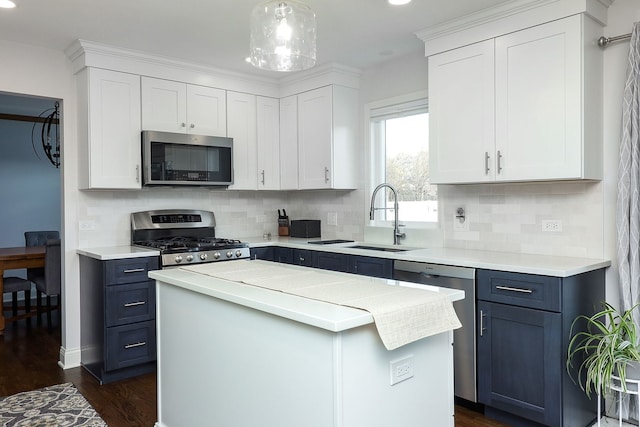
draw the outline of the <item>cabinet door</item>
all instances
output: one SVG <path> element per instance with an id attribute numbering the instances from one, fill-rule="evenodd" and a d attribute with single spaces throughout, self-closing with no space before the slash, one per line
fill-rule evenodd
<path id="1" fill-rule="evenodd" d="M 298 189 L 298 128 L 297 97 L 296 95 L 280 99 L 280 177 L 280 186 L 282 190 L 293 190 Z"/>
<path id="2" fill-rule="evenodd" d="M 561 340 L 561 314 L 482 301 L 478 301 L 478 398 L 481 403 L 545 425 L 554 426 L 561 426 L 561 398 L 563 355 Z"/>
<path id="3" fill-rule="evenodd" d="M 222 136 L 227 136 L 226 105 L 226 90 L 194 85 L 187 85 L 186 92 L 187 118 L 187 132 L 199 135 Z"/>
<path id="4" fill-rule="evenodd" d="M 85 188 L 108 189 L 141 189 L 141 149 L 140 134 L 141 130 L 140 115 L 140 76 L 100 69 L 89 68 L 87 72 L 88 98 L 89 105 L 87 118 L 88 134 L 86 153 L 88 163 L 88 170 L 81 184 Z"/>
<path id="5" fill-rule="evenodd" d="M 312 254 L 312 263 L 313 267 L 335 271 L 346 272 L 350 272 L 350 267 L 349 262 L 351 256 L 343 254 L 326 252 L 314 251 Z"/>
<path id="6" fill-rule="evenodd" d="M 292 248 L 278 247 L 274 247 L 274 261 L 277 262 L 290 264 L 294 264 L 294 259 L 293 250 Z"/>
<path id="7" fill-rule="evenodd" d="M 187 112 L 186 97 L 187 85 L 183 83 L 146 77 L 142 77 L 142 126 L 144 130 L 150 130 L 181 133 L 186 132 L 187 120 Z"/>
<path id="8" fill-rule="evenodd" d="M 293 263 L 296 265 L 300 265 L 310 267 L 312 266 L 313 258 L 313 252 L 315 251 L 300 249 L 293 249 Z"/>
<path id="9" fill-rule="evenodd" d="M 496 38 L 496 148 L 501 157 L 500 169 L 495 177 L 499 180 L 561 179 L 582 177 L 582 114 L 581 17 L 577 15 Z"/>
<path id="10" fill-rule="evenodd" d="M 279 119 L 279 100 L 274 98 L 261 97 L 257 97 L 257 156 L 258 190 L 280 190 L 280 147 L 279 142 L 280 138 Z"/>
<path id="11" fill-rule="evenodd" d="M 367 276 L 385 278 L 391 279 L 393 276 L 393 261 L 389 259 L 361 256 L 354 256 L 356 255 L 350 257 L 350 272 Z"/>
<path id="12" fill-rule="evenodd" d="M 227 132 L 229 137 L 233 138 L 233 158 L 234 169 L 233 171 L 234 183 L 229 189 L 257 190 L 257 147 L 256 104 L 256 96 L 244 93 L 228 92 L 227 97 L 227 113 L 228 125 Z"/>
<path id="13" fill-rule="evenodd" d="M 257 259 L 269 261 L 274 261 L 274 248 L 269 246 L 270 247 L 266 247 L 250 248 L 250 259 Z"/>
<path id="14" fill-rule="evenodd" d="M 429 148 L 430 182 L 435 183 L 455 183 L 493 181 L 494 177 L 494 148 L 495 140 L 494 117 L 494 40 L 489 40 L 432 56 L 428 58 L 429 78 Z"/>
<path id="15" fill-rule="evenodd" d="M 298 95 L 298 136 L 299 162 L 298 181 L 299 189 L 314 189 L 331 188 L 332 162 L 332 141 L 333 135 L 332 104 L 333 100 L 331 85 L 306 92 Z"/>

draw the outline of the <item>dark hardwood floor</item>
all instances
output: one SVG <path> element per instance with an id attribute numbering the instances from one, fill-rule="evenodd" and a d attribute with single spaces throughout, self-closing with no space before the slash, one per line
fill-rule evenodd
<path id="1" fill-rule="evenodd" d="M 61 338 L 59 324 L 54 314 L 53 328 L 48 328 L 43 315 L 43 324 L 38 325 L 35 318 L 8 323 L 4 335 L 0 337 L 0 396 L 4 396 L 66 382 L 72 382 L 91 404 L 110 427 L 153 427 L 157 419 L 156 392 L 156 375 L 150 374 L 101 386 L 95 378 L 82 368 L 61 369 L 58 365 Z M 457 405 L 455 427 L 504 427 L 505 425 L 486 418 L 479 413 Z"/>

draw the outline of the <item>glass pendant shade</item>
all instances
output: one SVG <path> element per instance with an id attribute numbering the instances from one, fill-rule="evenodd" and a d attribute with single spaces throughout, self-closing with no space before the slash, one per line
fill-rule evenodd
<path id="1" fill-rule="evenodd" d="M 270 1 L 257 6 L 252 10 L 250 22 L 250 61 L 253 66 L 262 69 L 274 71 L 299 71 L 314 67 L 316 60 L 316 29 L 315 14 L 311 8 L 304 4 L 293 0 L 286 1 Z"/>

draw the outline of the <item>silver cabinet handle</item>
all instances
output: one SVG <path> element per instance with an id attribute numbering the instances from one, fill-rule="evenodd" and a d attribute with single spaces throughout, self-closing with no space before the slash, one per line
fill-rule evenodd
<path id="1" fill-rule="evenodd" d="M 195 128 L 195 124 L 193 123 L 191 123 L 190 126 L 191 129 Z"/>
<path id="2" fill-rule="evenodd" d="M 490 160 L 489 152 L 486 151 L 485 154 L 485 175 L 488 175 L 490 170 L 489 165 L 489 158 Z"/>
<path id="3" fill-rule="evenodd" d="M 146 342 L 137 342 L 139 343 L 129 344 L 124 346 L 125 349 L 129 349 L 146 345 Z"/>
<path id="4" fill-rule="evenodd" d="M 136 182 L 139 183 L 140 183 L 140 166 L 138 163 L 136 166 Z"/>
<path id="5" fill-rule="evenodd" d="M 123 273 L 127 274 L 132 273 L 144 272 L 146 270 L 143 268 L 138 268 L 136 269 L 128 269 L 123 271 Z"/>
<path id="6" fill-rule="evenodd" d="M 326 166 L 324 169 L 325 177 L 325 183 L 328 183 L 329 181 L 328 172 L 329 174 L 329 170 Z"/>
<path id="7" fill-rule="evenodd" d="M 498 150 L 497 153 L 497 173 L 500 174 L 502 170 L 502 166 L 501 161 L 503 156 L 502 155 L 500 150 Z"/>
<path id="8" fill-rule="evenodd" d="M 482 311 L 484 310 L 480 310 L 480 337 L 482 337 L 484 333 L 485 329 L 486 330 L 484 326 L 484 319 L 486 316 L 486 314 Z"/>
<path id="9" fill-rule="evenodd" d="M 182 128 L 186 127 L 186 123 L 182 122 L 181 125 L 181 127 L 184 127 Z"/>
<path id="10" fill-rule="evenodd" d="M 509 291 L 514 292 L 525 293 L 530 294 L 534 292 L 530 289 L 516 288 L 506 286 L 498 285 L 495 288 L 499 290 Z"/>
<path id="11" fill-rule="evenodd" d="M 265 183 L 265 172 L 263 169 L 261 172 L 261 182 L 263 186 Z"/>
<path id="12" fill-rule="evenodd" d="M 305 260 L 305 258 L 301 256 L 300 255 L 299 260 L 300 262 L 304 262 Z"/>
<path id="13" fill-rule="evenodd" d="M 131 307 L 138 306 L 146 304 L 146 301 L 140 301 L 136 302 L 126 303 L 125 302 L 124 307 Z"/>

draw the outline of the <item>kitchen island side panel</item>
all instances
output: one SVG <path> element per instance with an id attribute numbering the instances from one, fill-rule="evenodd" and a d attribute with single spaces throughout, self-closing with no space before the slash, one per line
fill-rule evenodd
<path id="1" fill-rule="evenodd" d="M 276 425 L 280 427 L 361 427 L 387 427 L 392 424 L 407 427 L 422 427 L 426 425 L 453 426 L 453 372 L 451 342 L 452 334 L 448 332 L 415 342 L 392 351 L 385 350 L 373 323 L 337 333 L 280 317 L 158 281 L 158 395 L 159 427 L 198 426 L 224 426 L 245 427 L 261 425 Z M 414 377 L 395 385 L 390 386 L 390 362 L 408 356 L 413 357 Z"/>

